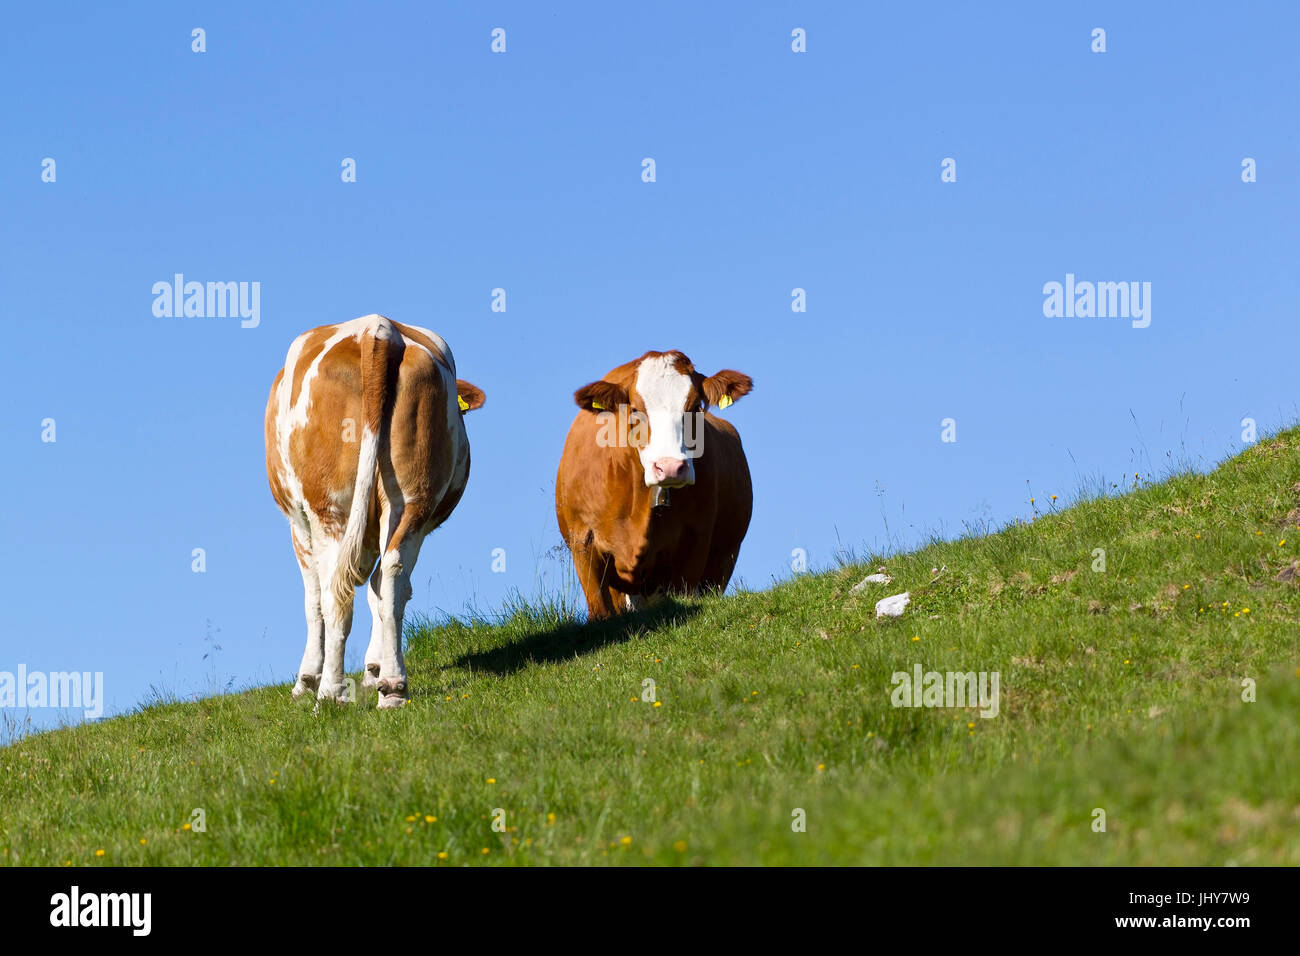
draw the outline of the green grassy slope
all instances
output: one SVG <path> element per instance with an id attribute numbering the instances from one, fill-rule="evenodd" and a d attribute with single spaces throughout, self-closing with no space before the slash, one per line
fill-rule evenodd
<path id="1" fill-rule="evenodd" d="M 378 712 L 372 700 L 312 715 L 312 701 L 290 701 L 287 685 L 189 703 L 151 707 L 128 717 L 37 735 L 0 750 L 0 859 L 12 864 L 915 863 L 1300 864 L 1300 581 L 1285 580 L 1300 549 L 1300 433 L 1299 429 L 1265 440 L 1208 475 L 1190 475 L 1050 513 L 990 536 L 935 544 L 918 552 L 795 580 L 765 592 L 678 602 L 623 622 L 583 630 L 547 611 L 521 609 L 501 625 L 460 624 L 412 629 L 408 659 L 414 700 L 400 712 Z M 1000 713 L 986 720 L 970 709 L 892 707 L 891 673 L 926 669 L 1000 673 Z M 874 600 L 906 588 L 914 600 L 900 620 L 875 620 Z M 883 562 L 895 582 L 853 594 L 851 586 Z M 185 828 L 195 807 L 205 811 L 205 832 Z M 1243 701 L 1244 678 L 1256 680 L 1255 701 Z M 1092 829 L 1096 808 L 1106 811 L 1106 832 Z M 1105 571 L 1093 570 L 1097 548 L 1105 549 Z M 652 679 L 658 706 L 641 698 Z"/>

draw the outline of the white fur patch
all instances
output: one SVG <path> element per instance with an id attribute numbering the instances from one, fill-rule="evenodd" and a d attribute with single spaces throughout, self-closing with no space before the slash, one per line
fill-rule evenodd
<path id="1" fill-rule="evenodd" d="M 685 446 L 685 404 L 691 388 L 691 378 L 676 369 L 674 355 L 662 355 L 644 359 L 638 367 L 635 387 L 644 402 L 650 430 L 649 442 L 639 452 L 647 487 L 654 484 L 652 466 L 656 460 L 664 458 L 686 459 L 689 473 L 693 474 L 691 456 Z"/>

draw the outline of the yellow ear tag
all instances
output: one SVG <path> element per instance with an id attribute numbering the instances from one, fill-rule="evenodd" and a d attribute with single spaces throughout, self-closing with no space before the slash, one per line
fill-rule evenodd
<path id="1" fill-rule="evenodd" d="M 465 401 L 464 398 L 458 395 L 458 403 L 459 407 L 462 412 L 469 410 L 470 407 L 468 402 Z"/>
<path id="2" fill-rule="evenodd" d="M 723 395 L 719 400 L 717 404 L 720 409 L 725 409 L 734 403 L 734 400 L 728 395 Z"/>
<path id="3" fill-rule="evenodd" d="M 596 410 L 605 410 L 604 406 L 598 402 L 593 400 L 591 403 L 591 407 Z"/>

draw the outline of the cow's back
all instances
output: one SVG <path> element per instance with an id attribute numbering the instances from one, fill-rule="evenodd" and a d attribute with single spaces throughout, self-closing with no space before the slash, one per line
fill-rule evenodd
<path id="1" fill-rule="evenodd" d="M 305 518 L 308 511 L 328 535 L 340 536 L 347 519 L 357 472 L 361 432 L 364 422 L 360 381 L 360 346 L 355 337 L 361 319 L 309 329 L 292 342 L 284 366 L 275 378 L 266 412 L 266 434 L 268 477 L 276 504 L 292 519 Z"/>
<path id="2" fill-rule="evenodd" d="M 406 344 L 401 360 L 396 395 L 392 408 L 388 455 L 380 457 L 391 461 L 404 489 L 408 488 L 432 506 L 425 528 L 431 530 L 441 524 L 457 505 L 466 487 L 470 464 L 470 447 L 462 415 L 457 403 L 457 386 L 454 359 L 444 340 L 431 330 L 394 322 Z"/>
<path id="3" fill-rule="evenodd" d="M 366 424 L 361 366 L 361 336 L 385 321 L 400 334 L 404 347 L 390 350 L 389 377 L 394 384 L 383 406 L 378 474 L 365 535 L 367 544 L 377 548 L 379 501 L 400 486 L 403 498 L 429 504 L 428 528 L 440 524 L 458 503 L 468 477 L 468 440 L 457 404 L 454 360 L 443 339 L 428 330 L 371 316 L 308 330 L 295 340 L 273 384 L 265 418 L 268 478 L 275 502 L 292 519 L 307 510 L 329 536 L 341 535 L 350 510 L 356 482 L 362 432 Z"/>

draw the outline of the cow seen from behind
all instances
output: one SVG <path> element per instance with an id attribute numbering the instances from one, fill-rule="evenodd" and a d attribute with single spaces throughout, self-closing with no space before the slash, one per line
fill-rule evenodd
<path id="1" fill-rule="evenodd" d="M 484 403 L 482 390 L 458 379 L 451 351 L 436 333 L 374 315 L 309 330 L 294 341 L 271 389 L 265 416 L 266 465 L 272 496 L 289 521 L 293 545 L 304 583 L 308 639 L 292 696 L 315 692 L 319 700 L 349 701 L 344 675 L 344 649 L 352 624 L 355 588 L 368 582 L 367 595 L 373 621 L 362 686 L 379 690 L 379 708 L 396 708 L 407 700 L 408 690 L 401 643 L 404 610 L 411 595 L 410 579 L 424 538 L 444 521 L 460 501 L 469 475 L 470 451 L 462 416 Z"/>

